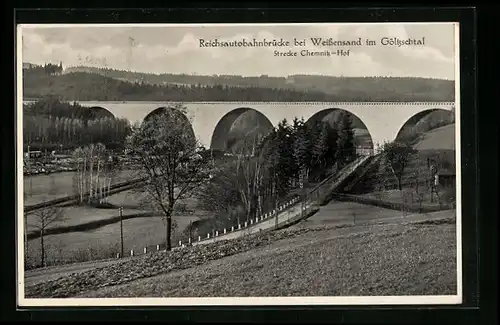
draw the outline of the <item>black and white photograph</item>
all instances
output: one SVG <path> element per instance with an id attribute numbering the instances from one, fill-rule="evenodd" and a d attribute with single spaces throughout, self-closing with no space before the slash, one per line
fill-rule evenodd
<path id="1" fill-rule="evenodd" d="M 459 23 L 373 23 L 229 24 L 26 24 L 17 26 L 17 244 L 18 306 L 362 305 L 413 304 L 461 304 L 462 288 Z"/>

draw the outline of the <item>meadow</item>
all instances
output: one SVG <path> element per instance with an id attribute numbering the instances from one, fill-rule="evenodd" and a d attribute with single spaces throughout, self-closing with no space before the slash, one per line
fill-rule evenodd
<path id="1" fill-rule="evenodd" d="M 120 223 L 116 222 L 96 229 L 44 236 L 45 245 L 48 265 L 55 264 L 77 262 L 113 257 L 120 251 Z M 165 224 L 160 215 L 146 216 L 123 220 L 124 248 L 126 253 L 130 255 L 130 250 L 142 251 L 145 246 L 165 243 Z M 98 220 L 105 220 L 119 215 L 118 209 L 97 208 L 86 206 L 72 206 L 62 208 L 65 218 L 52 224 L 49 228 L 82 224 Z M 176 225 L 171 241 L 176 242 L 190 222 L 211 216 L 204 211 L 188 212 L 194 210 L 196 206 L 196 199 L 188 198 L 179 202 L 179 206 L 183 206 L 183 211 L 175 214 L 173 219 Z M 115 194 L 107 198 L 108 203 L 118 206 L 124 206 L 123 216 L 151 211 L 145 207 L 141 206 L 141 194 L 133 190 L 129 190 Z M 28 241 L 28 262 L 32 265 L 40 261 L 40 237 Z M 36 222 L 34 216 L 28 215 L 28 223 Z M 27 229 L 34 232 L 35 228 L 32 226 Z"/>
<path id="2" fill-rule="evenodd" d="M 116 257 L 116 254 L 120 252 L 120 223 L 115 223 L 92 230 L 81 232 L 74 232 L 56 235 L 45 236 L 44 240 L 47 254 L 47 265 L 86 261 Z M 129 255 L 131 250 L 142 253 L 145 246 L 152 245 L 164 244 L 165 240 L 165 223 L 161 217 L 140 217 L 123 221 L 124 250 L 126 255 Z M 173 232 L 172 241 L 175 242 L 180 238 L 182 231 L 193 221 L 197 220 L 201 217 L 193 215 L 194 216 L 183 216 L 173 217 L 177 225 L 177 229 Z M 28 244 L 28 259 L 31 263 L 35 263 L 39 262 L 40 256 L 40 239 L 30 240 Z"/>
<path id="3" fill-rule="evenodd" d="M 47 175 L 24 176 L 23 180 L 24 200 L 24 205 L 31 205 L 54 199 L 72 195 L 75 195 L 74 178 L 77 172 L 61 172 Z M 132 179 L 134 176 L 134 171 L 125 169 L 118 172 L 111 184 L 114 184 Z"/>

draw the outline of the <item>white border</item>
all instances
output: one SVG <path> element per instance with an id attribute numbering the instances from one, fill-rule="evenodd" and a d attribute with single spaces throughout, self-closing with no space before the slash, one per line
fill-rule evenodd
<path id="1" fill-rule="evenodd" d="M 455 140 L 457 185 L 456 185 L 457 276 L 457 295 L 439 296 L 387 296 L 331 297 L 223 297 L 207 298 L 203 297 L 181 298 L 102 298 L 92 299 L 66 298 L 62 299 L 56 298 L 37 299 L 24 297 L 24 223 L 23 210 L 18 207 L 23 207 L 23 174 L 22 170 L 23 126 L 23 118 L 22 109 L 17 110 L 17 186 L 17 201 L 18 205 L 17 232 L 17 299 L 19 307 L 94 306 L 217 306 L 246 305 L 250 306 L 317 305 L 438 305 L 461 304 L 463 299 L 462 266 L 462 256 L 461 171 L 460 92 L 459 23 L 453 22 L 404 22 L 400 23 L 382 22 L 378 23 L 297 23 L 275 24 L 42 24 L 21 24 L 17 26 L 17 107 L 22 108 L 23 102 L 22 75 L 22 28 L 82 27 L 188 27 L 219 26 L 246 26 L 250 25 L 269 26 L 279 26 L 358 25 L 402 24 L 409 25 L 434 25 L 453 24 L 455 33 Z"/>

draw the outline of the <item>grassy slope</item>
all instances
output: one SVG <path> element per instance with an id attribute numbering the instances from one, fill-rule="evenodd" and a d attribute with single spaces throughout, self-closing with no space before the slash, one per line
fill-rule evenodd
<path id="1" fill-rule="evenodd" d="M 430 131 L 426 133 L 423 137 L 413 148 L 423 151 L 421 150 L 455 150 L 456 146 L 455 139 L 455 124 L 450 124 Z"/>
<path id="2" fill-rule="evenodd" d="M 315 232 L 312 238 L 310 233 L 274 242 L 267 246 L 207 263 L 199 267 L 164 274 L 86 293 L 79 297 L 195 297 L 218 296 L 308 296 L 411 295 L 454 294 L 456 290 L 456 233 L 454 224 L 441 225 L 382 225 L 326 230 Z"/>

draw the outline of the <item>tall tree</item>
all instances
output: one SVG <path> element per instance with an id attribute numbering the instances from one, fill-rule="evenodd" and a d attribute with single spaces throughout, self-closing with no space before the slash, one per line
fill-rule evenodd
<path id="1" fill-rule="evenodd" d="M 153 209 L 160 212 L 166 222 L 166 249 L 171 251 L 172 216 L 176 202 L 191 194 L 208 179 L 209 172 L 208 168 L 208 159 L 205 159 L 198 154 L 199 143 L 192 133 L 185 131 L 190 129 L 185 113 L 185 108 L 181 107 L 165 109 L 162 114 L 158 114 L 150 119 L 143 122 L 139 128 L 135 130 L 127 140 L 127 149 L 130 155 L 135 159 L 139 166 L 139 176 L 145 178 L 145 185 L 141 188 Z"/>
<path id="2" fill-rule="evenodd" d="M 326 167 L 326 156 L 328 152 L 329 146 L 329 127 L 327 123 L 321 123 L 321 129 L 319 133 L 317 138 L 315 139 L 314 144 L 312 150 L 312 154 L 314 157 L 316 167 L 317 165 L 323 171 Z"/>
<path id="3" fill-rule="evenodd" d="M 339 136 L 337 124 L 335 124 L 332 126 L 329 124 L 327 124 L 328 135 L 327 138 L 327 145 L 328 147 L 326 155 L 326 168 L 330 168 L 336 163 L 336 159 L 338 147 L 337 143 Z"/>
<path id="4" fill-rule="evenodd" d="M 339 128 L 337 144 L 337 161 L 342 165 L 344 165 L 350 161 L 355 158 L 356 152 L 355 144 L 354 139 L 354 132 L 351 118 L 349 113 L 343 111 L 340 115 L 339 120 Z"/>
<path id="5" fill-rule="evenodd" d="M 305 182 L 305 179 L 309 173 L 311 157 L 314 152 L 311 152 L 311 143 L 308 131 L 304 123 L 294 123 L 296 128 L 295 134 L 294 136 L 293 153 L 298 170 L 299 182 Z"/>

